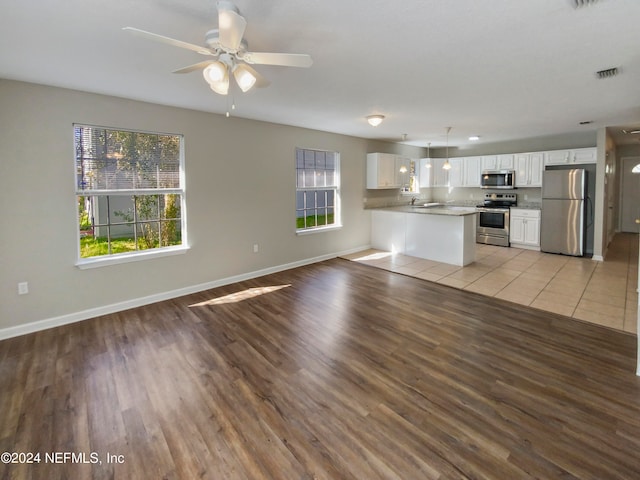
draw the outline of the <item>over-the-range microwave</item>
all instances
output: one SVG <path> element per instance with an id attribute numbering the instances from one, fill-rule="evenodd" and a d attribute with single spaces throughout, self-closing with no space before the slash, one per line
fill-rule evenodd
<path id="1" fill-rule="evenodd" d="M 515 189 L 515 170 L 484 170 L 481 175 L 481 187 L 488 189 Z"/>

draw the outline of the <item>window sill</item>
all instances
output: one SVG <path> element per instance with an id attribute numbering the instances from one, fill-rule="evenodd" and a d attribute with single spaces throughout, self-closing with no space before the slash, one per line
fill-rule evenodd
<path id="1" fill-rule="evenodd" d="M 296 230 L 296 235 L 305 235 L 318 233 L 331 231 L 338 230 L 342 228 L 342 225 L 332 225 L 332 226 L 313 228 L 304 229 L 300 229 Z"/>
<path id="2" fill-rule="evenodd" d="M 189 246 L 177 246 L 175 247 L 167 247 L 129 253 L 116 254 L 108 256 L 87 258 L 88 259 L 81 259 L 76 262 L 76 267 L 82 270 L 96 268 L 113 265 L 133 262 L 183 254 L 189 250 Z"/>

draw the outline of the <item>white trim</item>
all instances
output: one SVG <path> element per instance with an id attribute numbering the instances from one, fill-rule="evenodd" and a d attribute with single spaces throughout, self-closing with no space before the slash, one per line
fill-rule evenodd
<path id="1" fill-rule="evenodd" d="M 146 250 L 111 255 L 86 258 L 81 259 L 76 262 L 76 267 L 82 270 L 138 261 L 146 260 L 156 258 L 182 254 L 186 253 L 190 248 L 187 246 L 182 245 L 173 247 L 157 248 Z"/>
<path id="2" fill-rule="evenodd" d="M 603 256 L 599 255 L 593 255 L 591 260 L 603 262 L 604 260 Z"/>
<path id="3" fill-rule="evenodd" d="M 318 256 L 242 274 L 187 287 L 129 300 L 46 319 L 6 328 L 0 329 L 0 340 L 11 338 L 93 318 L 182 296 L 214 288 L 263 276 L 274 273 L 319 262 L 369 249 L 369 245 L 340 252 Z"/>
<path id="4" fill-rule="evenodd" d="M 304 229 L 296 229 L 296 235 L 305 235 L 324 232 L 343 229 L 342 225 L 327 225 L 329 226 L 315 227 L 311 227 Z"/>

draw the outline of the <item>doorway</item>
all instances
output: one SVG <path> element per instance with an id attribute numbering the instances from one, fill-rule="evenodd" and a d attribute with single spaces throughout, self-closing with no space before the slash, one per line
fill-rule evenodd
<path id="1" fill-rule="evenodd" d="M 636 219 L 640 219 L 640 173 L 632 173 L 632 170 L 635 166 L 640 164 L 640 157 L 623 157 L 621 164 L 622 168 L 621 189 L 621 209 L 620 228 L 622 232 L 629 232 L 638 233 L 638 224 L 636 224 Z"/>

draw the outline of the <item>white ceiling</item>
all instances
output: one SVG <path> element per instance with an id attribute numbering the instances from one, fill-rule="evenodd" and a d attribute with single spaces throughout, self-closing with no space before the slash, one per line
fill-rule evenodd
<path id="1" fill-rule="evenodd" d="M 396 3 L 388 0 L 236 0 L 236 4 L 248 23 L 245 35 L 250 50 L 311 54 L 315 63 L 308 69 L 256 65 L 256 69 L 271 81 L 271 86 L 235 96 L 236 116 L 363 137 L 399 141 L 405 132 L 409 144 L 444 146 L 446 126 L 452 126 L 449 145 L 469 145 L 468 136 L 476 133 L 484 143 L 594 130 L 606 126 L 640 128 L 640 0 L 602 0 L 576 9 L 574 0 L 455 0 L 404 0 Z M 2 0 L 0 7 L 0 77 L 45 84 L 218 113 L 226 113 L 230 100 L 211 91 L 199 72 L 181 75 L 169 72 L 206 59 L 195 52 L 143 39 L 121 30 L 127 25 L 204 46 L 204 32 L 217 26 L 215 0 Z M 599 81 L 595 71 L 618 66 L 621 75 Z M 376 129 L 366 124 L 365 115 L 383 113 L 386 121 Z"/>

